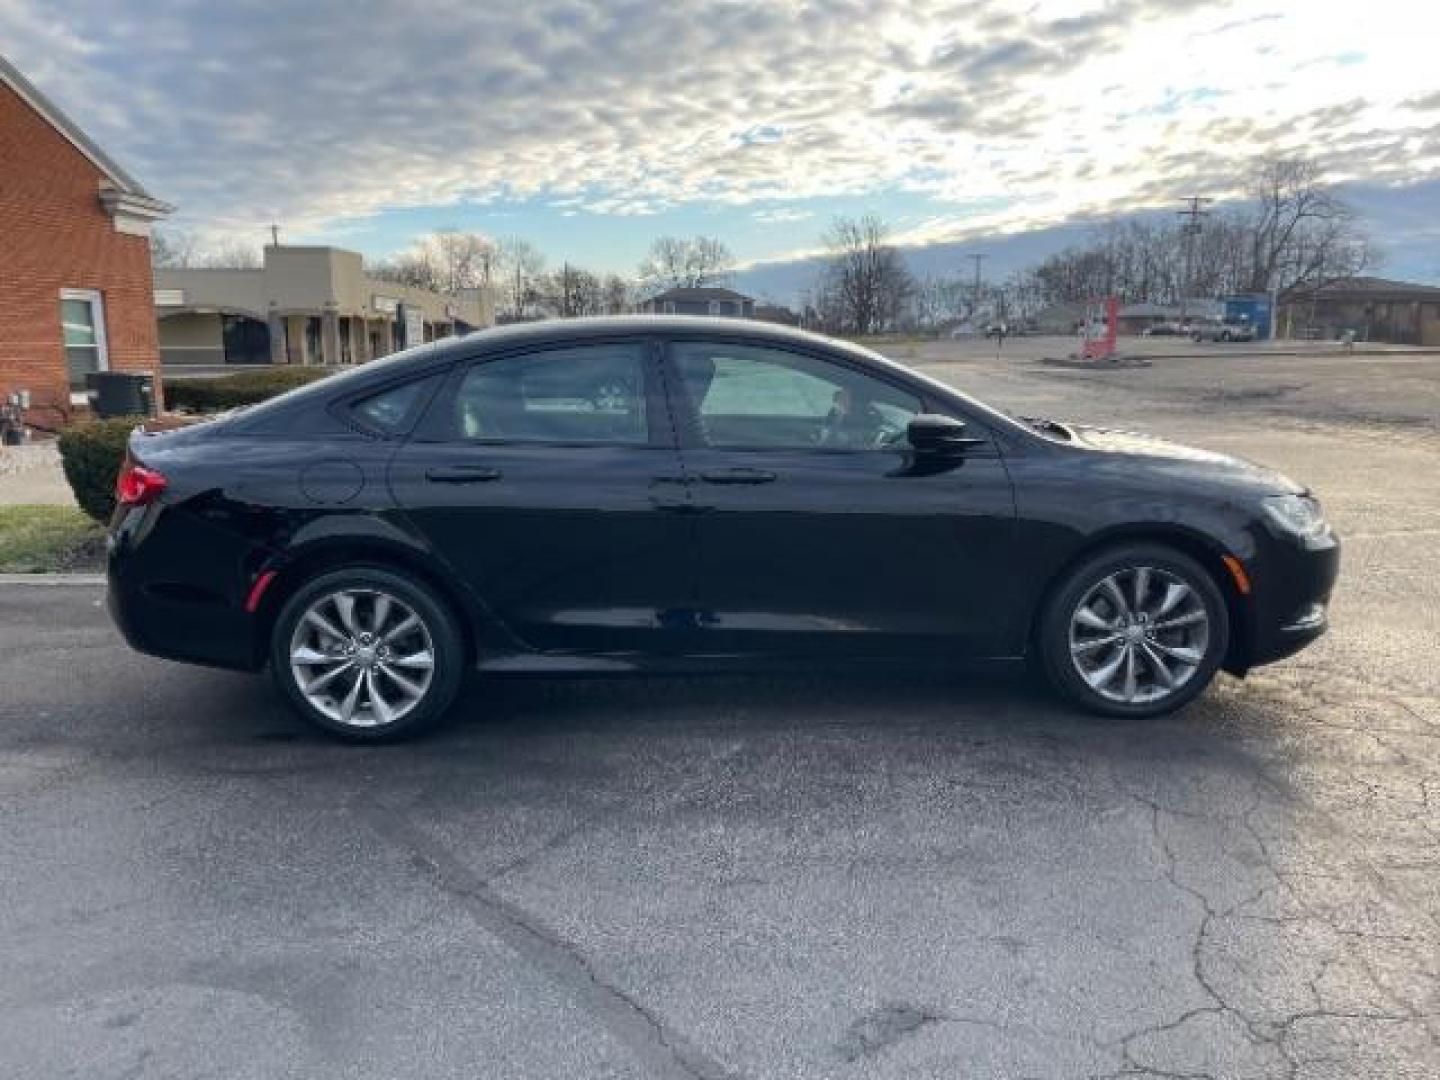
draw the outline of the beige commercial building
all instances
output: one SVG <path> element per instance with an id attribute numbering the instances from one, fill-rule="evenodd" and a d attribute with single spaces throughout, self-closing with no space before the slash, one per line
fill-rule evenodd
<path id="1" fill-rule="evenodd" d="M 330 247 L 279 245 L 264 248 L 263 267 L 256 269 L 156 269 L 155 300 L 161 359 L 166 368 L 230 364 L 359 364 L 410 346 L 492 325 L 494 305 L 477 289 L 454 297 L 368 277 L 360 253 Z"/>

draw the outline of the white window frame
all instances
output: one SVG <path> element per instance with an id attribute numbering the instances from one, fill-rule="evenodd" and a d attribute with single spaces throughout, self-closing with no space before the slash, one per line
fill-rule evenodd
<path id="1" fill-rule="evenodd" d="M 87 301 L 91 306 L 92 320 L 96 333 L 97 371 L 110 371 L 103 295 L 100 291 L 92 289 L 62 288 L 59 293 L 59 300 Z M 85 392 L 72 390 L 70 394 L 71 404 L 85 404 L 88 400 L 88 396 Z M 70 375 L 65 349 L 63 323 L 62 318 L 62 357 L 64 374 L 68 386 Z"/>

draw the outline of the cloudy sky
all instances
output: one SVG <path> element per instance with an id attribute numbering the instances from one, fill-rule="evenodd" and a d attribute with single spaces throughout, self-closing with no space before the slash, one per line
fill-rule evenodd
<path id="1" fill-rule="evenodd" d="M 831 215 L 872 210 L 889 219 L 904 242 L 1014 243 L 1020 235 L 1067 237 L 1078 220 L 1145 207 L 1170 208 L 1182 194 L 1235 195 L 1248 158 L 1282 153 L 1313 156 L 1357 197 L 1389 255 L 1385 272 L 1440 281 L 1440 5 L 1428 0 L 656 0 L 296 0 L 0 0 L 0 49 L 158 194 L 181 207 L 175 226 L 207 235 L 260 240 L 274 221 L 290 241 L 341 243 L 378 256 L 406 246 L 415 235 L 441 226 L 531 237 L 552 257 L 626 272 L 657 233 L 718 234 L 747 262 L 811 251 Z"/>

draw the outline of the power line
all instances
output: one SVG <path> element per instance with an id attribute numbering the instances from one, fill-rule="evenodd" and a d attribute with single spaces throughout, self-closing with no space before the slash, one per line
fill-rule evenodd
<path id="1" fill-rule="evenodd" d="M 982 262 L 990 256 L 984 253 L 970 253 L 966 257 L 975 261 L 975 276 L 972 318 L 978 315 L 982 290 Z"/>
<path id="2" fill-rule="evenodd" d="M 1183 250 L 1183 264 L 1182 279 L 1180 283 L 1180 312 L 1182 325 L 1186 321 L 1188 299 L 1191 288 L 1191 270 L 1193 255 L 1194 240 L 1201 233 L 1202 219 L 1210 213 L 1205 207 L 1215 201 L 1212 197 L 1192 196 L 1184 197 L 1181 201 L 1188 204 L 1186 209 L 1176 212 L 1178 216 L 1186 219 L 1181 229 Z"/>

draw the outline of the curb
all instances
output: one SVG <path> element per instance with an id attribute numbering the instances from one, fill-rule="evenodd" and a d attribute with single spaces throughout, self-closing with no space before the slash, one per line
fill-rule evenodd
<path id="1" fill-rule="evenodd" d="M 90 573 L 0 573 L 0 587 L 16 585 L 49 586 L 104 586 L 106 581 L 104 574 Z"/>
<path id="2" fill-rule="evenodd" d="M 1112 359 L 1084 359 L 1073 357 L 1046 357 L 1041 358 L 1041 363 L 1051 366 L 1082 370 L 1127 370 L 1152 367 L 1150 356 L 1118 356 Z"/>
<path id="3" fill-rule="evenodd" d="M 1218 355 L 1233 357 L 1258 358 L 1273 357 L 1335 357 L 1358 356 L 1408 357 L 1440 355 L 1440 349 L 1419 347 L 1401 350 L 1389 349 L 1367 349 L 1358 347 L 1349 352 L 1337 348 L 1325 349 L 1256 349 L 1246 350 L 1227 347 L 1222 343 L 1213 350 Z M 1140 353 L 1148 359 L 1186 359 L 1198 356 L 1210 355 L 1209 350 L 1198 350 L 1182 353 Z"/>

